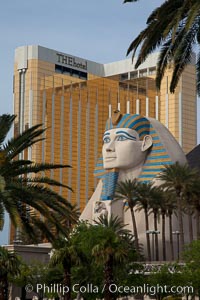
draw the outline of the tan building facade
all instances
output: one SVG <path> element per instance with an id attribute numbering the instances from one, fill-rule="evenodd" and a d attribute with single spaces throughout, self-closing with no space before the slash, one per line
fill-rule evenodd
<path id="1" fill-rule="evenodd" d="M 196 146 L 197 125 L 196 118 L 196 100 L 195 65 L 191 64 L 186 69 L 174 94 L 169 94 L 169 83 L 172 69 L 168 69 L 162 82 L 161 91 L 157 91 L 155 85 L 156 62 L 158 54 L 151 55 L 147 61 L 136 71 L 131 59 L 124 60 L 107 64 L 101 64 L 39 46 L 25 46 L 16 49 L 15 54 L 14 81 L 14 112 L 17 116 L 15 126 L 15 134 L 21 133 L 24 129 L 39 123 L 47 129 L 44 136 L 46 139 L 28 151 L 28 158 L 33 161 L 69 164 L 73 168 L 53 171 L 48 175 L 72 187 L 73 193 L 61 187 L 58 191 L 72 203 L 76 204 L 82 210 L 95 189 L 97 182 L 93 175 L 94 168 L 102 146 L 101 138 L 107 119 L 113 110 L 119 109 L 123 113 L 139 113 L 145 116 L 156 118 L 169 128 L 186 153 Z"/>

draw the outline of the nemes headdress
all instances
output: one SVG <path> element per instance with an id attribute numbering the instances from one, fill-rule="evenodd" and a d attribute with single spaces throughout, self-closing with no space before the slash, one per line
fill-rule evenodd
<path id="1" fill-rule="evenodd" d="M 172 160 L 164 147 L 157 132 L 149 120 L 149 119 L 137 114 L 132 115 L 130 114 L 125 114 L 121 115 L 119 111 L 115 111 L 112 116 L 112 117 L 108 119 L 106 123 L 106 127 L 105 131 L 116 128 L 129 128 L 135 130 L 138 134 L 141 141 L 147 135 L 151 135 L 153 143 L 147 155 L 146 161 L 144 163 L 142 171 L 137 180 L 143 182 L 148 182 L 152 180 L 161 172 L 165 165 L 172 164 Z M 105 170 L 103 167 L 103 159 L 101 156 L 98 160 L 94 173 L 97 178 L 101 178 L 103 182 L 103 189 L 101 195 L 101 200 L 112 200 L 114 195 L 115 187 L 118 179 L 119 171 L 118 169 Z"/>

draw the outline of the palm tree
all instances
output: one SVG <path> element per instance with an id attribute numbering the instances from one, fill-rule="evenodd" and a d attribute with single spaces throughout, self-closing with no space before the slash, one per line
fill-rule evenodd
<path id="1" fill-rule="evenodd" d="M 104 299 L 107 300 L 115 299 L 115 295 L 110 291 L 109 287 L 114 281 L 114 266 L 119 263 L 121 264 L 125 262 L 129 254 L 132 249 L 132 234 L 131 236 L 130 231 L 124 228 L 126 226 L 116 215 L 115 217 L 111 215 L 111 217 L 101 215 L 96 223 L 97 225 L 101 226 L 104 233 L 98 243 L 94 246 L 92 250 L 92 254 L 95 259 L 96 263 L 104 266 Z"/>
<path id="2" fill-rule="evenodd" d="M 5 139 L 15 119 L 15 115 L 2 115 L 0 118 L 0 226 L 3 227 L 5 210 L 8 213 L 13 225 L 20 230 L 25 230 L 34 241 L 35 233 L 34 226 L 47 234 L 49 239 L 52 239 L 52 235 L 42 220 L 41 215 L 48 219 L 48 221 L 57 226 L 64 232 L 65 230 L 59 223 L 59 218 L 62 216 L 66 218 L 74 220 L 74 217 L 71 213 L 72 206 L 68 201 L 51 189 L 52 186 L 61 186 L 70 189 L 68 186 L 64 185 L 57 181 L 41 174 L 46 171 L 62 168 L 69 168 L 70 166 L 66 165 L 43 163 L 36 163 L 26 159 L 19 159 L 19 155 L 35 144 L 43 139 L 41 136 L 45 130 L 41 128 L 41 125 L 36 125 L 26 130 L 17 136 L 12 138 L 5 142 Z"/>
<path id="3" fill-rule="evenodd" d="M 54 248 L 49 264 L 50 267 L 54 267 L 61 264 L 63 266 L 64 274 L 63 285 L 68 287 L 69 288 L 65 294 L 64 295 L 64 299 L 66 300 L 70 300 L 71 298 L 71 289 L 72 291 L 71 284 L 71 270 L 73 265 L 79 263 L 79 257 L 77 253 L 76 247 L 74 246 L 70 237 L 71 232 L 69 232 L 67 236 L 68 237 L 60 237 L 56 239 L 53 244 Z"/>
<path id="4" fill-rule="evenodd" d="M 158 219 L 160 212 L 161 204 L 163 200 L 163 193 L 160 187 L 153 186 L 151 190 L 151 195 L 149 203 L 150 209 L 151 210 L 150 213 L 152 212 L 153 213 L 154 225 L 154 231 L 153 235 L 155 236 L 155 257 L 158 262 L 159 258 L 159 252 L 158 233 L 159 233 L 158 226 Z M 165 234 L 165 232 L 162 233 Z M 152 255 L 153 257 L 153 254 Z"/>
<path id="5" fill-rule="evenodd" d="M 166 214 L 168 218 L 169 230 L 169 239 L 170 245 L 171 259 L 173 262 L 174 258 L 174 252 L 173 235 L 173 229 L 172 218 L 173 214 L 176 214 L 177 207 L 176 205 L 176 201 L 174 193 L 167 193 L 167 191 L 166 190 L 164 196 L 166 200 L 165 203 L 167 211 Z"/>
<path id="6" fill-rule="evenodd" d="M 161 191 L 160 200 L 160 207 L 162 222 L 162 247 L 163 261 L 166 261 L 166 228 L 165 219 L 167 214 L 167 210 L 168 206 L 167 207 L 168 201 L 168 200 L 165 195 L 164 191 L 161 188 L 160 193 Z"/>
<path id="7" fill-rule="evenodd" d="M 193 200 L 195 196 L 195 190 L 194 192 L 193 187 L 191 187 L 185 191 L 184 196 L 185 204 L 184 211 L 187 215 L 188 217 L 188 221 L 189 235 L 190 243 L 192 242 L 194 238 L 193 237 L 193 219 L 195 208 L 194 210 Z"/>
<path id="8" fill-rule="evenodd" d="M 182 166 L 177 162 L 175 164 L 166 166 L 165 167 L 158 177 L 158 178 L 164 182 L 162 185 L 164 189 L 165 188 L 176 193 L 176 197 L 178 214 L 179 229 L 180 235 L 180 248 L 181 252 L 183 251 L 184 243 L 184 239 L 183 220 L 182 216 L 183 200 L 183 194 L 192 184 L 197 175 L 198 174 L 196 170 L 193 170 L 186 164 Z"/>
<path id="9" fill-rule="evenodd" d="M 151 252 L 150 241 L 150 237 L 148 233 L 149 229 L 149 220 L 148 216 L 149 208 L 149 204 L 152 186 L 152 182 L 148 183 L 146 183 L 138 182 L 136 186 L 136 195 L 138 203 L 137 206 L 138 207 L 136 211 L 140 211 L 142 210 L 144 211 L 145 219 L 146 238 L 147 244 L 147 252 L 148 260 L 151 261 Z"/>
<path id="10" fill-rule="evenodd" d="M 128 179 L 129 180 L 118 182 L 117 184 L 115 192 L 114 200 L 122 200 L 124 201 L 124 205 L 128 205 L 129 210 L 130 209 L 132 221 L 133 231 L 135 238 L 135 246 L 137 251 L 139 252 L 139 242 L 138 237 L 137 226 L 135 217 L 134 208 L 137 204 L 136 190 L 137 182 L 136 180 L 132 180 Z"/>
<path id="11" fill-rule="evenodd" d="M 16 254 L 12 252 L 10 252 L 6 249 L 2 247 L 0 247 L 0 299 L 3 300 L 8 300 L 8 289 L 9 285 L 8 278 L 10 276 L 14 276 L 19 275 L 20 270 L 19 268 L 20 264 L 20 260 Z"/>
<path id="12" fill-rule="evenodd" d="M 139 54 L 137 58 L 135 66 L 136 68 L 144 62 L 150 53 L 151 53 L 159 47 L 161 48 L 157 66 L 156 83 L 159 89 L 165 71 L 170 63 L 173 69 L 172 79 L 170 85 L 170 92 L 174 92 L 180 77 L 185 67 L 192 59 L 192 52 L 195 44 L 200 45 L 200 28 L 199 24 L 200 14 L 200 4 L 199 0 L 169 0 L 164 2 L 161 6 L 155 9 L 150 15 L 147 20 L 147 25 L 145 29 L 139 33 L 139 35 L 133 40 L 128 49 L 127 55 L 131 52 L 134 59 L 137 48 L 140 46 Z M 200 52 L 198 49 L 198 57 L 196 65 L 197 73 L 197 84 L 198 92 L 200 95 Z M 132 0 L 125 0 L 124 3 L 129 2 L 137 2 Z"/>
<path id="13" fill-rule="evenodd" d="M 98 217 L 98 220 L 94 220 L 95 224 L 103 226 L 103 227 L 112 229 L 114 232 L 116 234 L 122 238 L 125 238 L 132 237 L 131 231 L 126 228 L 127 224 L 124 224 L 121 219 L 117 216 L 113 216 L 112 214 L 109 218 L 107 215 L 103 215 L 103 214 Z"/>
<path id="14" fill-rule="evenodd" d="M 189 211 L 192 211 L 193 213 L 193 209 L 195 209 L 196 227 L 196 231 L 197 239 L 200 239 L 200 229 L 199 225 L 200 221 L 200 192 L 199 188 L 200 184 L 200 180 L 199 176 L 197 176 L 192 183 L 190 187 L 186 190 L 185 195 L 187 199 L 187 202 L 189 207 Z M 192 231 L 191 224 L 190 226 L 190 227 Z"/>

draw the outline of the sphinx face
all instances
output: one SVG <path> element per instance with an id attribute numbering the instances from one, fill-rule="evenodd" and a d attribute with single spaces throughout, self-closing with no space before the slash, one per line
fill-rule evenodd
<path id="1" fill-rule="evenodd" d="M 108 130 L 104 133 L 103 140 L 103 146 L 102 150 L 103 158 L 103 163 L 104 169 L 110 169 L 114 168 L 125 169 L 136 168 L 140 166 L 144 163 L 147 153 L 147 149 L 152 145 L 152 140 L 150 136 L 146 136 L 143 141 L 140 141 L 138 133 L 136 131 L 129 128 L 116 128 Z"/>

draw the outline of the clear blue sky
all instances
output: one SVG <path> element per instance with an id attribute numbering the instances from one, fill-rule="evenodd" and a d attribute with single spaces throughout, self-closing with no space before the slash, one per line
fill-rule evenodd
<path id="1" fill-rule="evenodd" d="M 12 101 L 12 78 L 13 74 L 14 52 L 15 48 L 25 45 L 39 45 L 99 62 L 105 63 L 123 59 L 126 57 L 126 51 L 132 39 L 144 28 L 147 17 L 153 9 L 159 6 L 165 0 L 140 0 L 139 2 L 123 4 L 123 0 L 59 0 L 55 1 L 47 0 L 36 0 L 32 1 L 22 0 L 14 1 L 10 0 L 2 1 L 0 13 L 0 113 L 12 113 L 13 104 Z M 8 231 L 8 222 L 6 222 L 5 230 L 0 235 L 0 244 L 7 243 Z"/>

